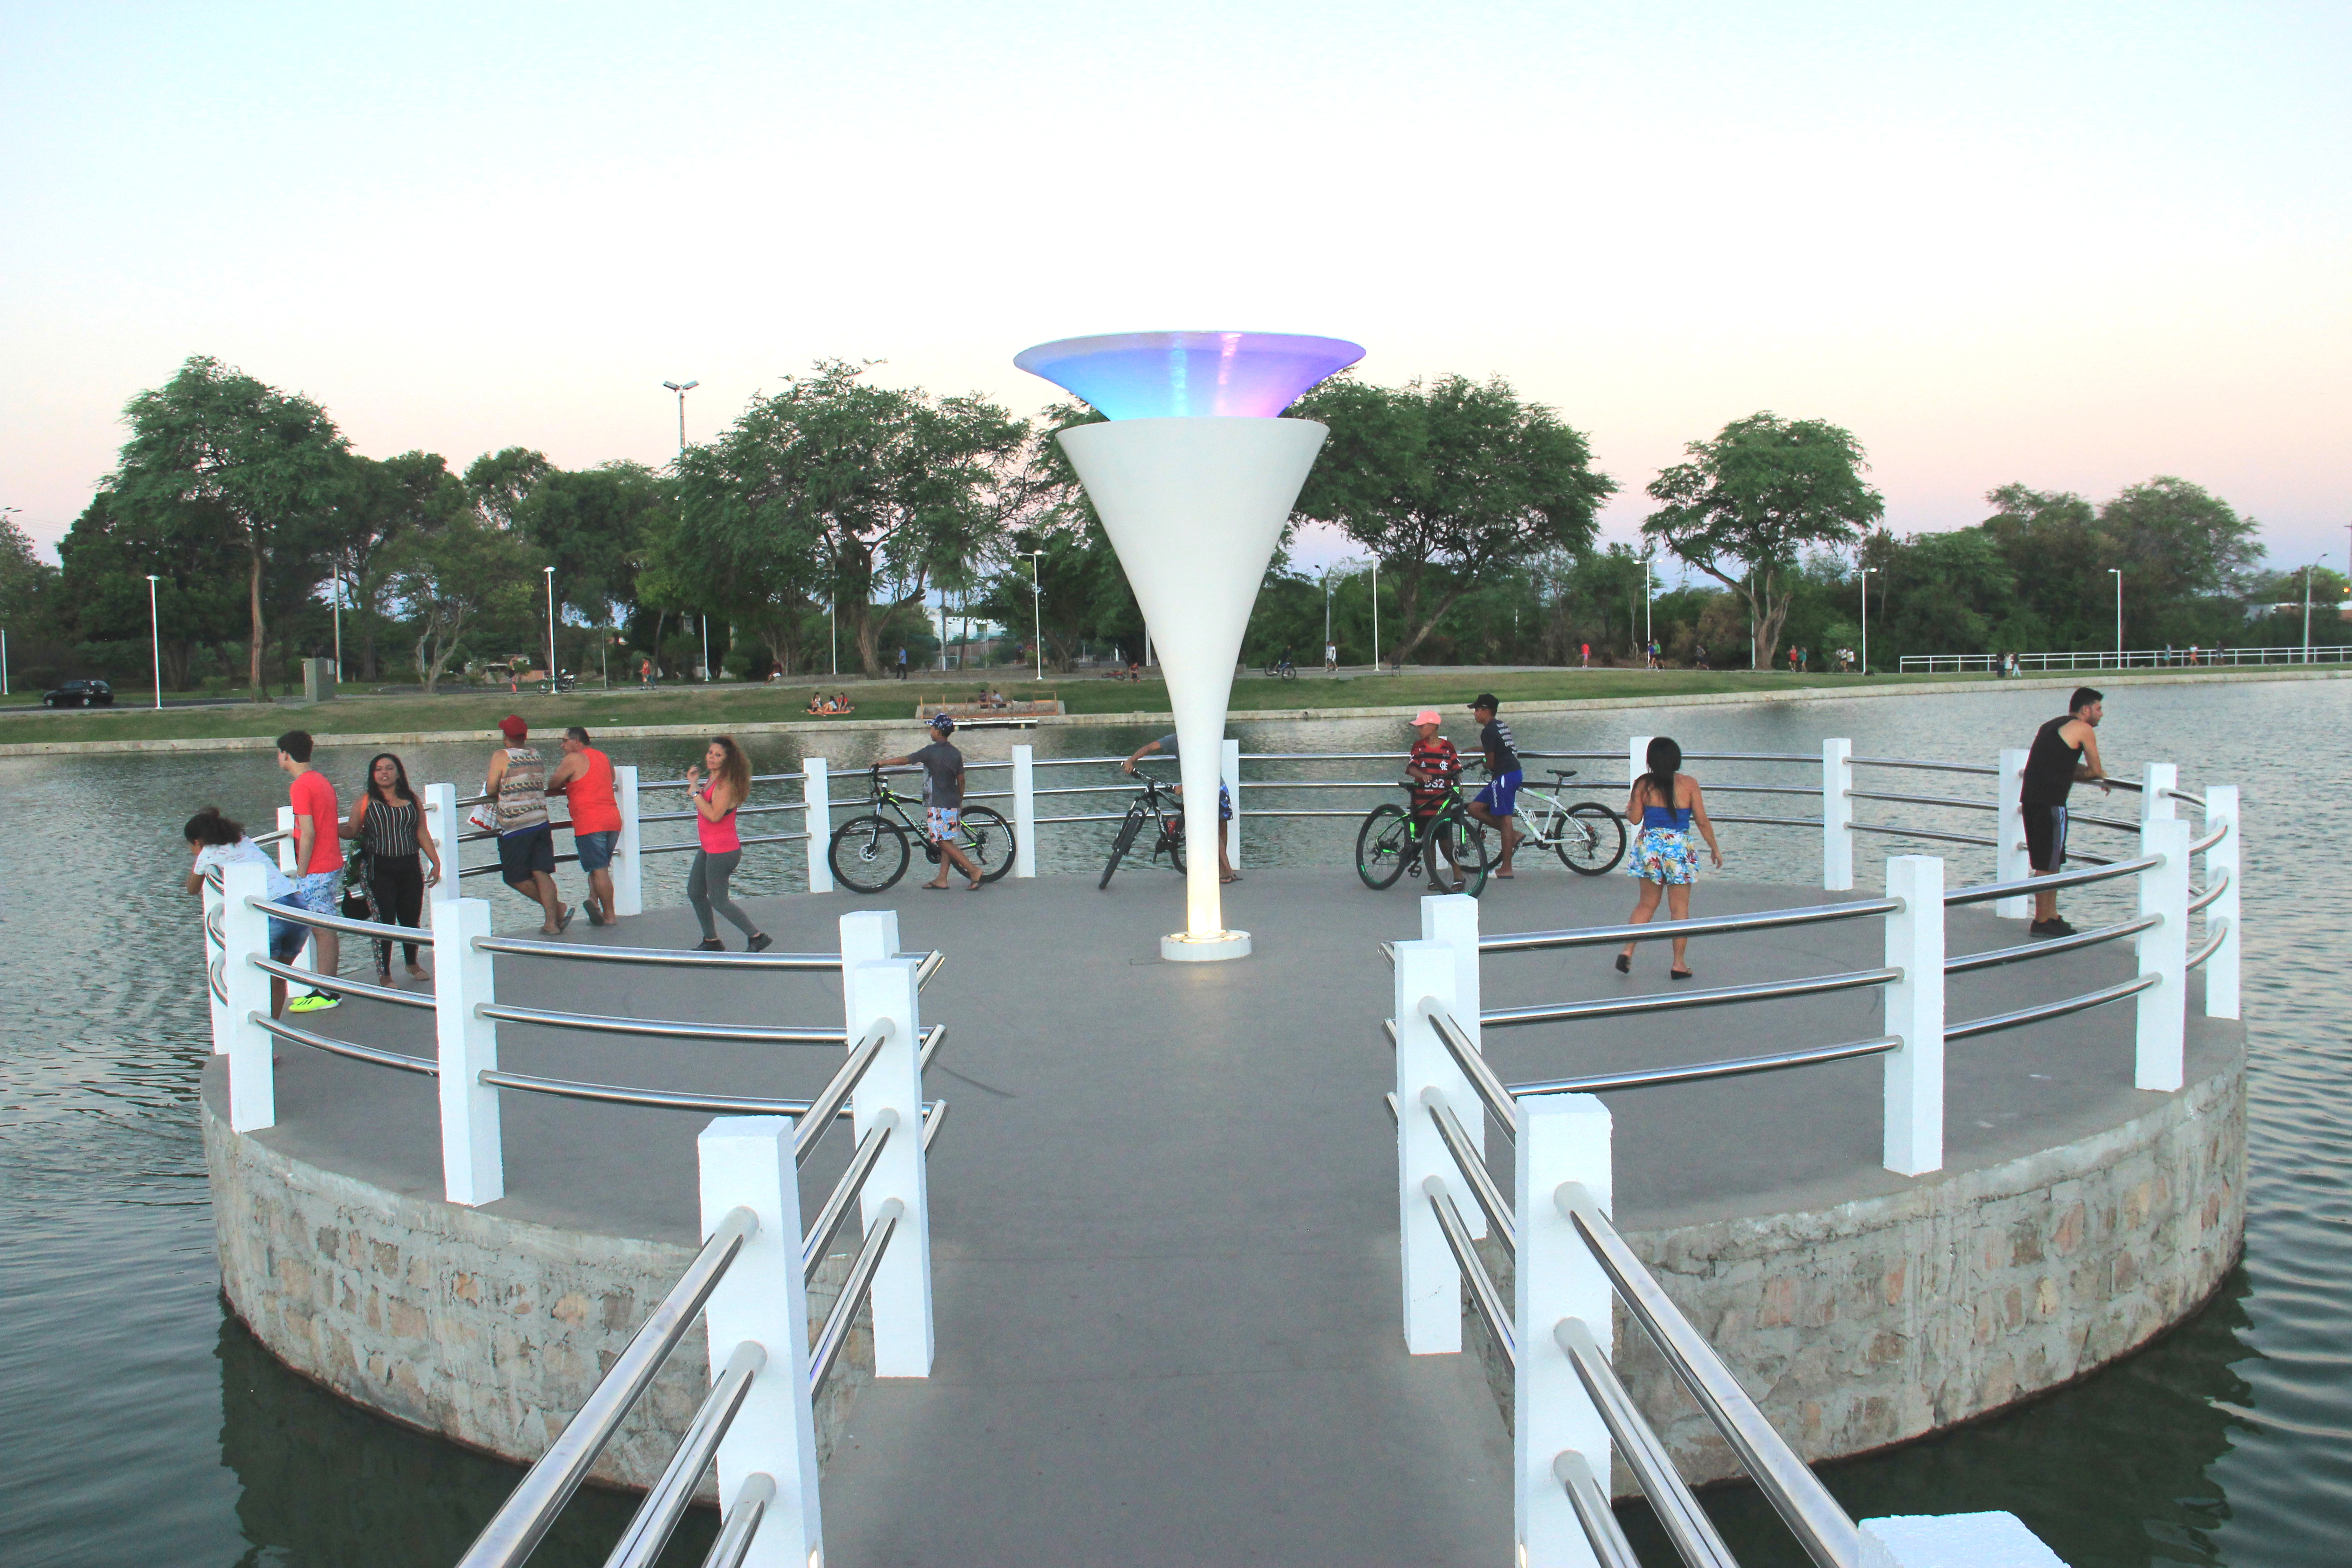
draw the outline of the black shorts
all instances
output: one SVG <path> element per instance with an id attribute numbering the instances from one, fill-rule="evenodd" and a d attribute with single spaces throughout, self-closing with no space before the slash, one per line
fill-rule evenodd
<path id="1" fill-rule="evenodd" d="M 510 884 L 529 884 L 532 871 L 541 871 L 552 874 L 554 870 L 551 827 L 542 825 L 499 838 L 499 852 L 502 879 Z"/>
<path id="2" fill-rule="evenodd" d="M 2036 873 L 2054 873 L 2061 868 L 2064 856 L 2067 823 L 2067 808 L 2063 805 L 2025 804 L 2021 808 L 2030 865 Z"/>

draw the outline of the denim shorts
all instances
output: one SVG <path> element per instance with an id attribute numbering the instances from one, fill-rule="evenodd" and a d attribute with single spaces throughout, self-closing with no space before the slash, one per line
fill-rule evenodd
<path id="1" fill-rule="evenodd" d="M 274 916 L 268 919 L 268 939 L 270 957 L 280 963 L 291 963 L 299 953 L 308 938 L 310 928 L 299 922 L 279 919 Z M 299 888 L 295 891 L 273 901 L 289 907 L 306 909 Z"/>
<path id="2" fill-rule="evenodd" d="M 607 830 L 599 832 L 575 833 L 575 844 L 578 855 L 578 864 L 583 871 L 591 873 L 607 868 L 611 863 L 618 831 Z"/>

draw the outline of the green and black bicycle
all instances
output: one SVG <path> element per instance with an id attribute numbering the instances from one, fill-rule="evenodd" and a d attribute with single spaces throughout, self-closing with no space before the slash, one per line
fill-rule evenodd
<path id="1" fill-rule="evenodd" d="M 921 805 L 895 794 L 879 770 L 871 773 L 871 813 L 849 819 L 833 833 L 827 859 L 836 879 L 846 887 L 862 893 L 878 893 L 894 885 L 903 876 L 911 858 L 910 845 L 919 845 L 928 861 L 936 866 L 940 851 L 929 839 L 926 822 L 909 815 L 909 805 L 920 813 Z M 995 882 L 1012 868 L 1015 846 L 1012 829 L 1000 814 L 985 805 L 965 805 L 951 842 L 979 870 L 982 882 Z"/>
<path id="2" fill-rule="evenodd" d="M 1400 786 L 1410 791 L 1442 790 L 1442 799 L 1424 815 L 1390 802 L 1374 807 L 1364 818 L 1357 838 L 1357 869 L 1365 885 L 1377 890 L 1387 889 L 1410 871 L 1417 872 L 1430 855 L 1437 856 L 1434 869 L 1452 865 L 1461 882 L 1456 890 L 1476 896 L 1482 892 L 1493 860 L 1494 844 L 1486 826 L 1468 814 L 1457 771 L 1432 786 L 1405 781 Z"/>

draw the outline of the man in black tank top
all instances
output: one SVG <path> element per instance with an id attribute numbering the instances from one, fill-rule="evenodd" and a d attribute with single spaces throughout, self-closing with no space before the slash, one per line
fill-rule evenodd
<path id="1" fill-rule="evenodd" d="M 2055 875 L 2064 859 L 2067 803 L 2074 782 L 2096 782 L 2108 792 L 2095 732 L 2103 716 L 2103 694 L 2088 687 L 2076 689 L 2070 700 L 2070 712 L 2044 722 L 2035 733 L 2023 772 L 2021 797 L 2030 866 L 2036 876 Z M 2074 928 L 2058 917 L 2056 889 L 2035 894 L 2035 917 L 2030 929 L 2035 936 L 2055 937 L 2074 934 Z"/>

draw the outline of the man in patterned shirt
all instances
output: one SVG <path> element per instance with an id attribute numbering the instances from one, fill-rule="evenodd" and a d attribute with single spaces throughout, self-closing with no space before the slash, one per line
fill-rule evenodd
<path id="1" fill-rule="evenodd" d="M 1443 720 L 1435 710 L 1422 710 L 1412 721 L 1417 738 L 1410 752 L 1407 773 L 1413 783 L 1411 811 L 1418 822 L 1423 845 L 1432 843 L 1433 817 L 1447 798 L 1448 785 L 1458 777 L 1462 763 L 1454 745 L 1439 733 Z M 1465 885 L 1449 843 L 1444 847 L 1444 857 L 1454 873 L 1450 880 L 1440 872 L 1436 853 L 1423 855 L 1433 892 L 1458 893 Z"/>

